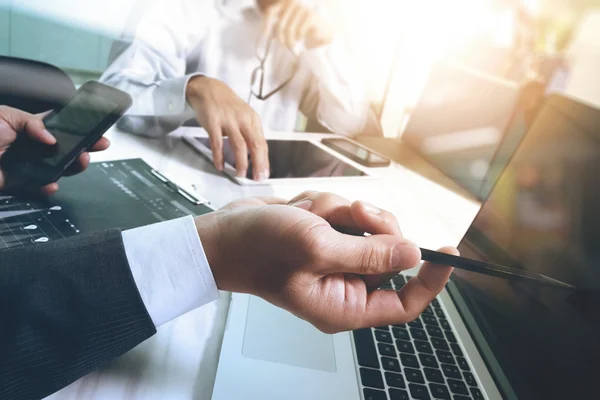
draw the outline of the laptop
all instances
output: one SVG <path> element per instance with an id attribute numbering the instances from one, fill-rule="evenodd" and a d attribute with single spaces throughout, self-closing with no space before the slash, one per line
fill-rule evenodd
<path id="1" fill-rule="evenodd" d="M 459 246 L 462 256 L 508 265 L 548 275 L 583 289 L 577 292 L 508 281 L 465 271 L 455 271 L 448 286 L 416 320 L 406 324 L 378 327 L 330 335 L 323 334 L 304 321 L 256 297 L 233 294 L 224 336 L 213 395 L 214 400 L 247 399 L 375 400 L 434 399 L 590 399 L 599 397 L 597 372 L 600 366 L 600 283 L 600 111 L 555 94 L 545 102 L 534 123 L 500 177 Z M 398 275 L 379 290 L 401 289 L 409 275 Z"/>
<path id="2" fill-rule="evenodd" d="M 502 148 L 505 154 L 511 154 L 526 130 L 522 120 L 523 102 L 520 86 L 514 82 L 454 63 L 443 61 L 436 61 L 430 70 L 428 78 L 406 125 L 401 133 L 402 152 L 404 158 L 419 157 L 427 166 L 435 168 L 479 200 L 484 200 L 489 192 L 489 186 L 485 186 L 486 182 L 496 182 L 498 166 L 502 169 L 507 162 L 506 158 L 496 157 L 498 149 Z M 427 174 L 427 170 L 418 172 Z M 435 179 L 435 175 L 427 177 Z"/>

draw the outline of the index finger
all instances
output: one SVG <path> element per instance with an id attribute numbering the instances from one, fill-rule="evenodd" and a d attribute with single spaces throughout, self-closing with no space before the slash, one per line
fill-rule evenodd
<path id="1" fill-rule="evenodd" d="M 273 197 L 252 197 L 250 198 L 246 198 L 234 201 L 224 206 L 219 210 L 229 210 L 241 207 L 253 207 L 271 205 L 286 205 L 286 200 L 281 198 Z"/>
<path id="2" fill-rule="evenodd" d="M 390 290 L 378 290 L 368 294 L 364 318 L 365 326 L 378 326 L 410 322 L 416 319 L 444 288 L 453 270 L 453 267 L 437 265 L 427 262 L 422 265 L 418 274 L 407 282 L 405 286 L 398 292 Z M 458 250 L 451 247 L 446 247 L 439 250 L 444 253 L 458 255 Z"/>
<path id="3" fill-rule="evenodd" d="M 245 125 L 242 125 L 240 129 L 250 152 L 253 168 L 253 180 L 261 181 L 269 178 L 270 172 L 269 155 L 268 146 L 262 130 L 262 126 L 258 117 L 253 117 L 251 122 Z"/>
<path id="4" fill-rule="evenodd" d="M 234 151 L 235 159 L 236 176 L 239 177 L 245 178 L 247 174 L 248 162 L 248 153 L 246 143 L 243 136 L 236 127 L 230 126 L 227 130 L 227 135 L 229 139 L 231 146 L 232 150 Z"/>

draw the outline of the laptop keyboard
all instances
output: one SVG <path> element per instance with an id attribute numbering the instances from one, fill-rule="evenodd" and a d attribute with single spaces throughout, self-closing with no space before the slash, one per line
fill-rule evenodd
<path id="1" fill-rule="evenodd" d="M 407 400 L 411 399 L 422 400 L 438 399 L 449 400 L 483 400 L 484 398 L 470 367 L 444 313 L 436 298 L 416 320 L 410 323 L 357 330 L 353 332 L 363 392 L 365 400 Z M 380 289 L 399 290 L 406 282 L 405 276 L 397 275 L 391 282 L 381 286 Z"/>

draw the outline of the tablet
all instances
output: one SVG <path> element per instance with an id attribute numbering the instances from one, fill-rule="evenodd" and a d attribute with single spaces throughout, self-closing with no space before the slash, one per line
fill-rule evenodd
<path id="1" fill-rule="evenodd" d="M 352 179 L 369 177 L 369 174 L 357 165 L 352 165 L 350 161 L 343 160 L 341 156 L 327 150 L 316 143 L 309 140 L 284 140 L 270 139 L 266 141 L 269 148 L 270 179 L 259 182 L 252 180 L 252 163 L 249 157 L 249 167 L 245 178 L 236 177 L 234 153 L 227 138 L 224 138 L 223 144 L 224 162 L 224 172 L 236 182 L 243 185 L 255 185 L 275 183 L 298 182 L 298 180 L 331 179 Z M 201 154 L 213 162 L 212 153 L 210 149 L 210 141 L 208 137 L 184 137 L 185 141 Z"/>

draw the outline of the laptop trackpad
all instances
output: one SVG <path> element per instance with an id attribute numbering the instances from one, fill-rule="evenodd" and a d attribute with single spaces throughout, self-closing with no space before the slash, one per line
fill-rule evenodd
<path id="1" fill-rule="evenodd" d="M 310 324 L 286 311 L 274 306 L 260 298 L 250 296 L 242 353 L 245 357 L 300 367 L 320 370 L 328 372 L 336 372 L 336 366 L 333 340 L 333 336 L 325 334 L 319 331 Z"/>

